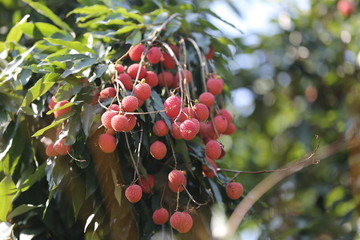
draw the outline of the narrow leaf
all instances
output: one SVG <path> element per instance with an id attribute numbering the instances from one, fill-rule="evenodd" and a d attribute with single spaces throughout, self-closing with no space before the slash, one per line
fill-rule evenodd
<path id="1" fill-rule="evenodd" d="M 1 205 L 0 210 L 0 221 L 5 222 L 8 220 L 6 218 L 8 213 L 11 210 L 12 206 L 12 202 L 17 192 L 17 189 L 15 185 L 10 176 L 6 176 L 0 183 L 0 201 Z"/>
<path id="2" fill-rule="evenodd" d="M 46 162 L 45 162 L 37 168 L 34 173 L 29 176 L 21 185 L 20 187 L 20 191 L 23 192 L 27 191 L 30 187 L 41 179 L 45 176 L 45 172 Z"/>
<path id="3" fill-rule="evenodd" d="M 51 124 L 37 131 L 37 132 L 32 135 L 32 137 L 40 136 L 41 135 L 46 131 L 58 125 L 67 119 L 71 116 L 74 115 L 74 112 L 71 112 L 67 114 L 62 116 L 63 118 L 60 119 L 55 121 Z"/>
<path id="4" fill-rule="evenodd" d="M 63 78 L 65 78 L 70 75 L 78 72 L 87 67 L 89 67 L 96 63 L 97 61 L 97 59 L 93 58 L 88 58 L 84 59 L 75 63 L 71 68 L 64 71 L 61 76 Z"/>
<path id="5" fill-rule="evenodd" d="M 27 204 L 23 204 L 17 207 L 12 211 L 8 214 L 7 218 L 10 219 L 14 218 L 15 217 L 20 215 L 37 208 L 43 207 L 43 205 L 33 206 L 35 205 Z"/>
<path id="6" fill-rule="evenodd" d="M 39 2 L 34 2 L 30 0 L 22 0 L 26 3 L 39 13 L 50 19 L 52 21 L 57 25 L 63 29 L 70 32 L 73 32 L 73 30 L 55 14 L 46 6 Z"/>
<path id="7" fill-rule="evenodd" d="M 73 49 L 79 52 L 80 53 L 90 52 L 91 53 L 96 54 L 95 51 L 89 48 L 84 44 L 80 42 L 76 41 L 66 41 L 61 39 L 45 38 L 46 41 L 54 45 L 61 45 L 71 49 Z"/>

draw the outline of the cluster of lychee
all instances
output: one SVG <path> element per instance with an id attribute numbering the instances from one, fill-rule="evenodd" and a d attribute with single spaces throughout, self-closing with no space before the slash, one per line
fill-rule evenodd
<path id="1" fill-rule="evenodd" d="M 168 119 L 161 119 L 153 122 L 151 134 L 160 138 L 169 135 L 174 139 L 183 139 L 189 141 L 198 136 L 204 143 L 204 154 L 206 161 L 202 166 L 203 177 L 214 178 L 219 170 L 215 160 L 222 158 L 224 154 L 223 146 L 216 140 L 223 134 L 232 135 L 236 130 L 231 113 L 225 109 L 220 109 L 216 103 L 216 97 L 222 93 L 224 86 L 224 80 L 216 74 L 208 74 L 206 82 L 203 87 L 204 91 L 194 101 L 187 92 L 193 79 L 192 72 L 187 69 L 181 68 L 176 60 L 179 56 L 179 47 L 172 44 L 166 46 L 137 44 L 129 49 L 127 55 L 133 64 L 126 66 L 119 63 L 115 63 L 115 72 L 112 78 L 111 84 L 100 91 L 95 100 L 104 106 L 106 110 L 101 117 L 101 122 L 105 129 L 98 139 L 98 144 L 103 153 L 112 153 L 116 150 L 117 142 L 116 133 L 132 131 L 136 126 L 140 124 L 137 118 L 138 114 L 155 114 L 147 112 L 143 105 L 151 96 L 153 90 L 164 93 L 163 88 L 168 92 L 161 95 L 164 97 L 163 108 L 159 111 L 164 112 Z M 156 183 L 153 175 L 147 174 L 146 178 L 138 175 L 136 182 L 127 187 L 125 191 L 126 198 L 132 203 L 140 201 L 144 193 L 149 194 Z M 170 217 L 170 225 L 180 233 L 188 232 L 191 228 L 193 221 L 191 216 L 187 211 L 181 212 L 176 210 Z M 172 192 L 179 193 L 185 190 L 187 183 L 186 171 L 175 169 L 168 173 L 168 187 Z M 168 150 L 170 146 L 161 140 L 155 140 L 150 144 L 149 153 L 154 159 L 161 161 L 171 154 Z M 71 146 L 66 146 L 63 139 L 54 145 L 49 145 L 46 150 L 47 156 L 63 155 L 69 153 Z M 63 106 L 69 102 L 65 100 L 58 103 L 52 97 L 49 104 L 50 109 L 54 109 L 54 116 L 58 117 L 71 111 L 71 106 L 64 108 Z M 241 183 L 231 182 L 226 185 L 226 193 L 232 200 L 242 197 L 243 189 Z M 153 212 L 153 222 L 160 225 L 166 223 L 169 218 L 169 211 L 162 207 Z M 156 64 L 160 64 L 159 73 L 149 69 Z M 204 57 L 207 59 L 211 58 L 215 50 L 211 47 L 209 53 Z"/>

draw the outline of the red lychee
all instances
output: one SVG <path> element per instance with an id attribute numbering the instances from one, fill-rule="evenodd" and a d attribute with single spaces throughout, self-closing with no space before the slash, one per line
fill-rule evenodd
<path id="1" fill-rule="evenodd" d="M 184 173 L 182 171 L 178 170 L 172 170 L 168 175 L 168 179 L 170 184 L 175 185 L 179 185 L 177 186 L 184 185 L 185 185 L 187 181 L 186 182 L 186 177 Z"/>
<path id="2" fill-rule="evenodd" d="M 188 70 L 183 70 L 181 76 L 181 77 L 183 81 L 185 78 L 186 82 L 187 83 L 191 83 L 193 78 L 192 73 Z M 180 76 L 180 72 L 177 72 L 174 78 L 174 82 L 175 80 L 178 84 L 179 82 Z"/>
<path id="3" fill-rule="evenodd" d="M 69 106 L 62 109 L 56 110 L 57 109 L 64 106 L 65 105 L 69 103 L 70 102 L 66 100 L 62 100 L 64 101 L 61 101 L 55 104 L 54 109 L 55 110 L 54 113 L 55 118 L 56 118 L 70 112 L 72 110 L 72 106 Z"/>
<path id="4" fill-rule="evenodd" d="M 104 126 L 109 129 L 112 129 L 111 120 L 116 114 L 117 116 L 117 112 L 109 111 L 105 112 L 104 112 L 101 117 L 101 121 Z"/>
<path id="5" fill-rule="evenodd" d="M 162 160 L 166 155 L 167 151 L 166 145 L 162 142 L 158 140 L 156 141 L 150 145 L 150 152 L 151 156 L 158 160 Z"/>
<path id="6" fill-rule="evenodd" d="M 204 104 L 208 107 L 210 108 L 215 102 L 215 96 L 211 93 L 209 92 L 206 92 L 202 93 L 199 97 L 199 102 Z"/>
<path id="7" fill-rule="evenodd" d="M 126 188 L 125 192 L 125 196 L 128 200 L 128 201 L 132 203 L 136 203 L 136 202 L 140 201 L 140 200 L 142 196 L 142 189 L 139 185 L 135 184 L 133 184 Z"/>
<path id="8" fill-rule="evenodd" d="M 124 86 L 126 90 L 132 90 L 133 88 L 133 81 L 129 74 L 125 73 L 122 73 L 118 75 L 118 81 L 119 79 Z"/>
<path id="9" fill-rule="evenodd" d="M 105 153 L 111 153 L 115 151 L 116 147 L 116 140 L 114 136 L 106 133 L 105 134 L 101 134 L 99 137 L 98 142 L 100 149 Z"/>
<path id="10" fill-rule="evenodd" d="M 145 81 L 148 85 L 149 84 L 150 87 L 154 87 L 158 85 L 158 76 L 152 71 L 147 71 L 146 75 L 145 76 Z"/>
<path id="11" fill-rule="evenodd" d="M 131 47 L 129 51 L 129 56 L 132 61 L 139 61 L 141 60 L 141 56 L 145 49 L 144 45 L 140 44 L 138 44 L 136 45 Z"/>
<path id="12" fill-rule="evenodd" d="M 355 7 L 353 2 L 349 0 L 340 0 L 337 4 L 337 8 L 340 13 L 341 14 L 346 17 L 350 16 L 354 11 Z"/>
<path id="13" fill-rule="evenodd" d="M 189 120 L 185 120 L 182 124 L 181 122 L 180 129 L 182 137 L 186 140 L 192 140 L 197 134 L 199 130 L 195 123 L 193 121 Z"/>
<path id="14" fill-rule="evenodd" d="M 169 213 L 165 208 L 161 208 L 156 210 L 153 212 L 152 218 L 155 224 L 160 225 L 164 224 L 168 221 L 169 217 Z"/>
<path id="15" fill-rule="evenodd" d="M 52 143 L 47 146 L 45 151 L 47 156 L 50 157 L 56 156 L 59 154 L 55 151 L 54 146 L 54 144 Z"/>
<path id="16" fill-rule="evenodd" d="M 205 55 L 206 60 L 209 60 L 213 58 L 214 54 L 214 47 L 211 45 L 210 45 L 208 53 Z"/>
<path id="17" fill-rule="evenodd" d="M 171 134 L 173 138 L 178 139 L 183 139 L 182 135 L 181 134 L 180 127 L 181 123 L 179 122 L 173 122 L 172 125 Z"/>
<path id="18" fill-rule="evenodd" d="M 134 115 L 130 114 L 126 114 L 125 116 L 126 116 L 128 123 L 128 124 L 125 130 L 124 131 L 124 132 L 128 132 L 134 129 L 135 125 L 136 125 L 137 119 Z"/>
<path id="19" fill-rule="evenodd" d="M 170 223 L 171 227 L 181 233 L 185 233 L 189 231 L 192 227 L 193 223 L 193 219 L 192 219 L 191 215 L 186 212 L 175 212 L 170 218 Z"/>
<path id="20" fill-rule="evenodd" d="M 100 99 L 103 100 L 110 98 L 114 98 L 116 96 L 116 92 L 115 88 L 112 87 L 108 87 L 100 91 Z"/>
<path id="21" fill-rule="evenodd" d="M 221 78 L 217 78 L 211 77 L 207 80 L 206 85 L 209 92 L 216 96 L 220 94 L 222 92 L 224 84 L 224 82 Z"/>
<path id="22" fill-rule="evenodd" d="M 172 74 L 172 73 L 165 71 L 164 71 L 158 74 L 158 82 L 159 86 L 166 87 L 171 87 L 173 82 L 173 78 L 174 78 Z"/>
<path id="23" fill-rule="evenodd" d="M 164 136 L 168 133 L 169 129 L 167 125 L 164 120 L 159 120 L 155 122 L 152 129 L 153 133 L 157 136 Z"/>
<path id="24" fill-rule="evenodd" d="M 214 160 L 218 159 L 220 156 L 222 151 L 222 147 L 219 142 L 218 142 L 214 140 L 209 140 L 205 146 L 205 155 Z"/>
<path id="25" fill-rule="evenodd" d="M 151 93 L 151 87 L 146 83 L 140 83 L 136 85 L 134 89 L 134 93 L 137 98 L 143 101 L 145 101 L 150 97 Z"/>
<path id="26" fill-rule="evenodd" d="M 52 96 L 49 101 L 49 102 L 48 106 L 50 110 L 53 110 L 55 105 L 56 105 L 57 101 L 56 102 L 55 96 Z"/>
<path id="27" fill-rule="evenodd" d="M 175 60 L 167 53 L 163 53 L 163 59 L 162 63 L 164 68 L 167 69 L 171 69 L 175 68 L 176 64 Z"/>
<path id="28" fill-rule="evenodd" d="M 122 110 L 126 112 L 134 112 L 138 107 L 138 103 L 139 105 L 138 99 L 134 96 L 127 96 L 122 99 L 121 104 Z"/>
<path id="29" fill-rule="evenodd" d="M 139 64 L 135 63 L 137 64 L 133 64 L 128 67 L 127 72 L 130 76 L 131 78 L 136 79 L 140 79 L 145 78 L 147 72 L 145 68 Z"/>
<path id="30" fill-rule="evenodd" d="M 159 63 L 162 58 L 162 54 L 160 48 L 156 47 L 151 47 L 148 51 L 146 55 L 146 57 L 150 63 L 155 64 Z"/>
<path id="31" fill-rule="evenodd" d="M 146 193 L 150 193 L 152 188 L 153 188 L 155 183 L 154 178 L 154 176 L 150 174 L 147 175 L 148 179 L 147 179 L 144 177 L 139 178 L 139 180 L 137 182 L 139 186 L 141 186 L 143 192 Z"/>
<path id="32" fill-rule="evenodd" d="M 120 74 L 124 72 L 124 66 L 121 64 L 115 64 L 115 68 L 118 74 Z"/>
<path id="33" fill-rule="evenodd" d="M 242 184 L 241 184 L 237 182 L 231 182 L 226 185 L 226 193 L 229 198 L 234 200 L 238 199 L 242 196 L 243 192 L 243 188 Z"/>
<path id="34" fill-rule="evenodd" d="M 227 128 L 223 133 L 223 134 L 228 135 L 232 135 L 235 131 L 236 133 L 236 128 L 235 124 L 231 122 L 230 125 L 229 123 Z"/>
<path id="35" fill-rule="evenodd" d="M 214 126 L 219 134 L 220 134 L 226 131 L 226 130 L 228 126 L 228 122 L 226 118 L 222 115 L 218 115 L 216 116 L 215 116 L 213 120 L 214 122 Z"/>
<path id="36" fill-rule="evenodd" d="M 205 104 L 201 103 L 196 103 L 193 108 L 193 109 L 195 112 L 196 118 L 201 122 L 206 121 L 209 117 L 209 110 L 207 106 Z"/>
<path id="37" fill-rule="evenodd" d="M 112 129 L 113 129 L 118 132 L 125 131 L 127 129 L 128 125 L 128 120 L 126 116 L 122 115 L 116 115 L 112 117 L 111 122 Z"/>
<path id="38" fill-rule="evenodd" d="M 171 96 L 165 100 L 164 105 L 165 114 L 169 117 L 172 118 L 174 118 L 179 114 L 181 106 L 181 98 L 178 96 L 174 96 L 176 95 L 172 96 Z"/>
<path id="39" fill-rule="evenodd" d="M 53 147 L 54 147 L 54 150 L 60 155 L 67 155 L 71 150 L 71 145 L 66 145 L 65 143 L 65 139 L 61 139 L 61 140 L 56 142 Z"/>

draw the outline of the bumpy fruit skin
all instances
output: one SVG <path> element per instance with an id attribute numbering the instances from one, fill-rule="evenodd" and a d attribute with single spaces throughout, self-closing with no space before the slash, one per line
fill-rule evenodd
<path id="1" fill-rule="evenodd" d="M 142 189 L 139 185 L 135 184 L 133 184 L 126 188 L 125 192 L 125 196 L 128 200 L 128 201 L 132 203 L 136 203 L 136 202 L 140 201 L 140 200 L 142 196 Z"/>
<path id="2" fill-rule="evenodd" d="M 52 96 L 49 101 L 48 108 L 49 106 L 49 109 L 53 110 L 55 105 L 56 105 L 57 102 L 56 101 L 55 96 Z"/>
<path id="3" fill-rule="evenodd" d="M 183 122 L 188 119 L 193 118 L 195 118 L 195 111 L 192 109 L 188 107 L 184 107 L 182 110 L 180 115 L 178 119 L 177 120 L 177 121 L 182 122 Z"/>
<path id="4" fill-rule="evenodd" d="M 173 82 L 174 76 L 173 77 L 172 73 L 165 71 L 164 71 L 158 74 L 158 85 L 162 87 L 171 87 Z"/>
<path id="5" fill-rule="evenodd" d="M 206 85 L 209 92 L 216 96 L 220 94 L 222 92 L 224 84 L 223 80 L 220 78 L 215 78 L 211 77 L 207 80 Z"/>
<path id="6" fill-rule="evenodd" d="M 163 53 L 163 61 L 162 63 L 164 68 L 167 69 L 171 69 L 175 68 L 176 64 L 175 60 L 167 53 Z"/>
<path id="7" fill-rule="evenodd" d="M 131 114 L 127 114 L 125 115 L 127 118 L 128 123 L 127 127 L 124 131 L 124 132 L 128 132 L 134 129 L 135 126 L 137 122 L 137 118 L 133 115 Z"/>
<path id="8" fill-rule="evenodd" d="M 148 51 L 146 57 L 150 63 L 155 64 L 159 63 L 162 58 L 162 54 L 160 48 L 156 47 L 151 47 Z"/>
<path id="9" fill-rule="evenodd" d="M 153 133 L 157 136 L 166 136 L 164 135 L 168 134 L 169 129 L 167 125 L 164 120 L 159 120 L 155 122 L 152 129 Z"/>
<path id="10" fill-rule="evenodd" d="M 234 123 L 229 123 L 227 129 L 222 133 L 226 135 L 231 135 L 236 132 L 236 127 Z"/>
<path id="11" fill-rule="evenodd" d="M 174 53 L 177 58 L 179 58 L 179 47 L 178 46 L 173 44 L 169 44 L 170 47 Z"/>
<path id="12" fill-rule="evenodd" d="M 142 66 L 139 65 L 141 64 L 133 64 L 128 67 L 127 72 L 131 78 L 135 79 L 140 79 L 145 78 L 147 70 L 146 72 L 146 69 Z M 139 70 L 139 75 L 138 73 Z M 139 69 L 140 67 L 140 71 Z M 138 75 L 138 78 L 137 77 Z"/>
<path id="13" fill-rule="evenodd" d="M 122 73 L 118 75 L 118 81 L 119 79 L 124 86 L 126 90 L 132 90 L 133 88 L 133 83 L 132 79 L 129 74 L 125 73 Z"/>
<path id="14" fill-rule="evenodd" d="M 104 133 L 106 134 L 101 134 L 99 137 L 98 142 L 100 149 L 105 153 L 111 153 L 115 151 L 116 147 L 116 140 L 114 136 L 109 134 Z"/>
<path id="15" fill-rule="evenodd" d="M 146 75 L 145 76 L 145 81 L 150 87 L 154 87 L 158 85 L 158 76 L 152 71 L 147 71 Z"/>
<path id="16" fill-rule="evenodd" d="M 124 72 L 124 66 L 121 64 L 115 64 L 115 68 L 119 75 L 120 74 Z"/>
<path id="17" fill-rule="evenodd" d="M 116 96 L 116 92 L 115 88 L 112 87 L 108 87 L 100 91 L 100 99 L 103 100 L 110 98 L 114 98 Z"/>
<path id="18" fill-rule="evenodd" d="M 54 149 L 58 154 L 59 155 L 67 155 L 71 150 L 71 145 L 65 145 L 65 139 L 61 139 L 60 141 L 54 144 Z"/>
<path id="19" fill-rule="evenodd" d="M 174 185 L 168 182 L 168 186 L 169 188 L 172 192 L 176 193 L 184 191 L 184 187 L 181 185 Z"/>
<path id="20" fill-rule="evenodd" d="M 179 122 L 173 122 L 172 124 L 172 128 L 171 133 L 172 137 L 176 139 L 183 139 L 182 135 L 181 134 L 180 127 L 181 123 Z"/>
<path id="21" fill-rule="evenodd" d="M 204 104 L 208 107 L 210 108 L 213 104 L 214 106 L 215 101 L 215 97 L 212 93 L 208 92 L 206 92 L 202 93 L 199 97 L 199 102 Z"/>
<path id="22" fill-rule="evenodd" d="M 55 118 L 56 118 L 70 112 L 72 108 L 72 106 L 68 106 L 70 107 L 66 107 L 66 108 L 54 111 L 54 114 Z M 70 102 L 66 100 L 62 100 L 64 101 L 61 101 L 55 104 L 54 109 L 60 108 L 61 107 Z"/>
<path id="23" fill-rule="evenodd" d="M 228 123 L 231 123 L 233 121 L 233 117 L 232 115 L 228 110 L 224 109 L 220 109 L 219 112 L 220 115 L 224 116 L 227 120 Z"/>
<path id="24" fill-rule="evenodd" d="M 226 118 L 222 115 L 218 115 L 214 117 L 214 126 L 219 134 L 221 134 L 226 131 L 226 130 L 228 126 L 228 122 Z"/>
<path id="25" fill-rule="evenodd" d="M 141 60 L 141 56 L 145 49 L 144 45 L 140 44 L 138 44 L 136 45 L 131 47 L 129 51 L 129 56 L 132 61 L 139 61 Z"/>
<path id="26" fill-rule="evenodd" d="M 126 116 L 122 115 L 114 115 L 116 116 L 112 117 L 111 122 L 112 129 L 113 129 L 118 132 L 125 131 L 127 129 L 128 125 L 128 120 Z"/>
<path id="27" fill-rule="evenodd" d="M 171 118 L 175 118 L 179 113 L 181 108 L 181 98 L 178 96 L 171 96 L 165 100 L 164 105 L 165 114 L 169 117 Z"/>
<path id="28" fill-rule="evenodd" d="M 165 208 L 161 208 L 156 210 L 153 212 L 152 218 L 154 223 L 158 225 L 160 225 L 164 224 L 168 221 L 169 217 L 169 213 Z"/>
<path id="29" fill-rule="evenodd" d="M 195 113 L 196 118 L 201 122 L 206 121 L 209 117 L 209 110 L 207 106 L 205 104 L 201 103 L 196 103 L 193 108 L 193 109 Z"/>
<path id="30" fill-rule="evenodd" d="M 170 223 L 171 227 L 181 233 L 184 233 L 189 232 L 193 225 L 193 221 L 191 215 L 186 212 L 175 212 L 170 218 Z"/>
<path id="31" fill-rule="evenodd" d="M 199 130 L 195 123 L 193 121 L 189 120 L 185 120 L 180 126 L 181 136 L 182 134 L 183 139 L 188 140 L 192 140 L 197 134 Z"/>
<path id="32" fill-rule="evenodd" d="M 337 8 L 340 13 L 341 14 L 346 17 L 350 16 L 354 11 L 354 3 L 349 0 L 340 0 L 337 4 Z"/>
<path id="33" fill-rule="evenodd" d="M 243 192 L 243 188 L 242 184 L 241 184 L 237 182 L 231 182 L 226 185 L 226 193 L 229 198 L 234 200 L 238 199 L 242 196 Z"/>
<path id="34" fill-rule="evenodd" d="M 136 85 L 134 89 L 134 93 L 137 98 L 143 101 L 145 101 L 150 97 L 151 93 L 151 87 L 146 83 L 140 83 Z"/>
<path id="35" fill-rule="evenodd" d="M 221 155 L 222 149 L 221 144 L 214 140 L 209 140 L 205 146 L 205 152 L 206 156 L 207 156 L 212 159 L 216 160 L 217 158 L 218 160 Z"/>
<path id="36" fill-rule="evenodd" d="M 181 185 L 185 185 L 187 181 L 186 182 L 186 177 L 184 173 L 182 171 L 178 170 L 172 170 L 168 175 L 168 180 L 170 184 L 179 186 Z"/>
<path id="37" fill-rule="evenodd" d="M 119 112 L 120 110 L 120 106 L 117 104 L 111 104 L 108 108 L 109 111 L 115 112 Z"/>
<path id="38" fill-rule="evenodd" d="M 109 111 L 105 112 L 104 112 L 101 117 L 101 121 L 104 126 L 109 129 L 112 129 L 111 121 L 114 116 L 117 115 L 117 112 Z"/>
<path id="39" fill-rule="evenodd" d="M 154 176 L 150 174 L 146 175 L 148 176 L 148 180 L 147 181 L 145 177 L 141 177 L 137 182 L 139 186 L 141 186 L 143 192 L 146 193 L 150 193 L 152 188 L 153 188 L 155 183 Z"/>
<path id="40" fill-rule="evenodd" d="M 166 155 L 167 151 L 166 145 L 162 142 L 158 140 L 156 141 L 150 145 L 150 152 L 151 156 L 158 160 L 162 160 Z"/>
<path id="41" fill-rule="evenodd" d="M 59 154 L 55 151 L 54 146 L 54 144 L 52 143 L 47 146 L 45 151 L 47 156 L 50 157 L 56 156 Z"/>
<path id="42" fill-rule="evenodd" d="M 181 75 L 182 80 L 186 79 L 186 83 L 191 83 L 193 78 L 192 73 L 188 70 L 183 70 L 182 74 Z M 181 73 L 177 72 L 174 78 L 174 82 L 175 80 L 178 84 L 179 83 L 180 75 L 180 74 Z"/>
<path id="43" fill-rule="evenodd" d="M 127 96 L 123 98 L 121 102 L 122 110 L 126 112 L 134 112 L 137 108 L 139 103 L 138 100 L 135 96 Z"/>

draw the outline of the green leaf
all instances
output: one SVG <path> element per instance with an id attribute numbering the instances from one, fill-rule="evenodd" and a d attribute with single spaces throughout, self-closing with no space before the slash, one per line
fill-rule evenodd
<path id="1" fill-rule="evenodd" d="M 129 26 L 126 26 L 121 28 L 115 32 L 115 35 L 120 35 L 126 33 L 127 33 L 136 29 L 139 28 L 136 24 L 135 26 L 133 25 Z"/>
<path id="2" fill-rule="evenodd" d="M 118 186 L 118 181 L 116 175 L 116 174 L 112 168 L 111 171 L 111 172 L 114 184 L 114 195 L 120 207 L 121 205 L 121 201 L 122 197 L 121 192 L 121 188 L 122 187 Z"/>
<path id="3" fill-rule="evenodd" d="M 85 189 L 83 185 L 82 179 L 80 177 L 76 177 L 71 179 L 71 189 L 72 203 L 74 214 L 74 218 L 77 219 L 78 215 L 79 212 L 84 202 L 85 198 Z"/>
<path id="4" fill-rule="evenodd" d="M 87 67 L 89 67 L 96 63 L 97 61 L 97 59 L 95 58 L 87 58 L 76 62 L 71 68 L 64 71 L 61 76 L 63 78 L 65 78 L 70 75 L 78 72 Z"/>
<path id="5" fill-rule="evenodd" d="M 100 64 L 95 67 L 95 70 L 93 74 L 88 80 L 89 82 L 93 82 L 96 78 L 100 78 L 105 72 L 107 69 L 107 65 L 105 64 Z"/>
<path id="6" fill-rule="evenodd" d="M 142 16 L 138 14 L 133 12 L 129 12 L 124 8 L 118 8 L 117 7 L 116 12 L 119 13 L 126 18 L 131 18 L 139 22 L 140 23 L 144 23 L 144 20 Z"/>
<path id="7" fill-rule="evenodd" d="M 31 136 L 34 137 L 39 136 L 43 134 L 46 131 L 58 125 L 67 119 L 71 116 L 75 114 L 75 112 L 71 112 L 66 114 L 60 117 L 63 117 L 61 118 L 60 119 L 55 121 L 51 124 L 39 130 Z"/>
<path id="8" fill-rule="evenodd" d="M 73 49 L 79 52 L 80 53 L 84 53 L 89 52 L 95 54 L 96 54 L 95 51 L 89 48 L 84 44 L 80 42 L 76 41 L 68 41 L 60 39 L 46 38 L 45 39 L 46 41 L 54 45 L 61 45 L 66 47 L 70 49 Z"/>
<path id="9" fill-rule="evenodd" d="M 82 84 L 79 84 L 76 85 L 68 83 L 66 83 L 60 87 L 57 92 L 55 96 L 56 101 L 58 102 L 60 101 L 69 99 L 76 94 L 79 93 L 82 88 Z M 79 78 L 79 83 L 80 83 L 80 79 Z"/>
<path id="10" fill-rule="evenodd" d="M 67 16 L 69 16 L 72 14 L 80 14 L 93 15 L 91 14 L 97 15 L 109 13 L 111 10 L 107 7 L 105 5 L 101 5 L 95 4 L 97 5 L 88 6 L 80 8 L 77 8 L 68 13 Z"/>
<path id="11" fill-rule="evenodd" d="M 48 37 L 56 33 L 59 33 L 63 35 L 66 35 L 66 32 L 61 30 L 55 26 L 48 23 L 38 22 L 36 23 L 24 23 L 20 25 L 19 26 L 23 32 L 32 38 L 41 39 L 44 37 Z"/>
<path id="12" fill-rule="evenodd" d="M 0 183 L 0 201 L 1 205 L 0 210 L 0 221 L 5 222 L 8 220 L 6 218 L 8 213 L 11 210 L 12 206 L 12 202 L 18 191 L 15 185 L 10 176 L 6 176 Z"/>
<path id="13" fill-rule="evenodd" d="M 20 191 L 23 192 L 27 191 L 30 187 L 41 179 L 45 176 L 45 172 L 46 162 L 43 163 L 37 168 L 34 173 L 29 176 L 21 185 L 20 187 Z"/>
<path id="14" fill-rule="evenodd" d="M 55 14 L 46 6 L 39 2 L 34 2 L 30 0 L 22 0 L 29 5 L 35 10 L 39 13 L 50 19 L 52 21 L 57 25 L 63 29 L 70 32 L 73 32 L 73 30 Z"/>
<path id="15" fill-rule="evenodd" d="M 175 142 L 175 146 L 174 148 L 176 153 L 179 153 L 182 157 L 185 163 L 185 165 L 189 172 L 193 175 L 192 165 L 190 157 L 188 153 L 188 148 L 184 140 L 178 140 Z"/>
<path id="16" fill-rule="evenodd" d="M 21 106 L 21 107 L 25 107 L 30 105 L 33 101 L 44 94 L 54 85 L 56 80 L 59 78 L 59 74 L 53 73 L 49 73 L 37 81 L 35 85 L 29 89 L 25 97 Z"/>
<path id="17" fill-rule="evenodd" d="M 37 208 L 43 207 L 43 205 L 39 205 L 37 206 L 29 204 L 23 204 L 17 207 L 12 211 L 8 214 L 7 218 L 10 219 L 14 218 L 15 217 L 20 215 Z"/>
<path id="18" fill-rule="evenodd" d="M 83 106 L 83 110 L 81 113 L 81 121 L 84 133 L 87 138 L 89 136 L 91 127 L 93 123 L 96 118 L 96 115 L 100 114 L 103 110 L 103 109 L 99 104 L 93 105 L 88 104 L 84 104 Z"/>
<path id="19" fill-rule="evenodd" d="M 19 42 L 23 34 L 23 32 L 20 26 L 21 25 L 26 22 L 30 15 L 26 14 L 19 22 L 19 23 L 14 26 L 9 32 L 6 38 L 6 42 L 14 41 L 15 42 Z"/>

